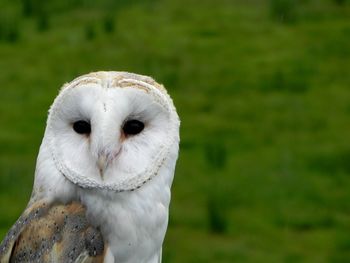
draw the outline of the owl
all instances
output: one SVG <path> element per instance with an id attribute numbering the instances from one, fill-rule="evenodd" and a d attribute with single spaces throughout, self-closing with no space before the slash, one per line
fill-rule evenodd
<path id="1" fill-rule="evenodd" d="M 0 245 L 0 262 L 93 262 L 148 263 L 161 262 L 162 246 L 167 227 L 172 184 L 179 147 L 179 118 L 171 99 L 164 87 L 149 77 L 125 72 L 96 72 L 81 76 L 64 85 L 50 108 L 44 135 L 37 159 L 33 189 L 30 200 L 24 212 L 10 230 Z"/>

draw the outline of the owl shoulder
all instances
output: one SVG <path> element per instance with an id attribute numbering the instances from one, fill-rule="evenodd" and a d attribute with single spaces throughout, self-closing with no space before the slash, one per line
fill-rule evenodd
<path id="1" fill-rule="evenodd" d="M 104 262 L 106 248 L 101 232 L 90 224 L 86 217 L 86 208 L 79 203 L 75 202 L 67 204 L 56 204 L 40 201 L 32 204 L 27 208 L 10 230 L 0 245 L 0 263 L 15 262 L 84 262 L 95 263 Z"/>

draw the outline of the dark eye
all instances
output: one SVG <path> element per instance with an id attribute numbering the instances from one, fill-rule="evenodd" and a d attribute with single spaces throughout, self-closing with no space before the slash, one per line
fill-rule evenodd
<path id="1" fill-rule="evenodd" d="M 91 127 L 90 123 L 87 122 L 82 120 L 81 120 L 74 122 L 73 127 L 74 131 L 78 133 L 79 134 L 90 134 L 91 132 Z"/>
<path id="2" fill-rule="evenodd" d="M 144 128 L 144 123 L 140 121 L 136 120 L 129 120 L 127 121 L 126 121 L 123 127 L 123 130 L 126 135 L 135 135 L 141 132 Z"/>

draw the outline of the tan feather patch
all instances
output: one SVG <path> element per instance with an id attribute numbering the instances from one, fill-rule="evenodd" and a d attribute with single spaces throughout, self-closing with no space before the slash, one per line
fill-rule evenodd
<path id="1" fill-rule="evenodd" d="M 163 85 L 159 84 L 152 78 L 147 76 L 141 75 L 125 72 L 113 72 L 114 76 L 112 77 L 110 87 L 133 87 L 141 89 L 147 92 L 149 91 L 140 85 L 136 85 L 132 83 L 123 82 L 124 79 L 132 79 L 144 82 L 155 87 L 161 91 L 162 93 L 167 94 L 167 92 Z M 85 84 L 93 83 L 94 84 L 102 84 L 109 77 L 108 72 L 101 71 L 99 72 L 94 72 L 84 75 L 78 77 L 69 83 L 63 86 L 63 89 L 68 87 L 73 88 Z"/>
<path id="2" fill-rule="evenodd" d="M 94 263 L 103 262 L 105 250 L 103 238 L 100 232 L 89 224 L 85 215 L 85 208 L 80 204 L 75 202 L 67 205 L 57 204 L 48 205 L 42 202 L 34 204 L 26 210 L 9 232 L 0 246 L 0 262 L 85 262 L 89 262 Z"/>

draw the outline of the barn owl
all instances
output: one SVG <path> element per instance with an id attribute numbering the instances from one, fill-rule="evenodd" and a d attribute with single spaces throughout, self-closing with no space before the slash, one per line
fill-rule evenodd
<path id="1" fill-rule="evenodd" d="M 171 188 L 179 147 L 179 119 L 172 101 L 165 88 L 149 77 L 125 72 L 97 72 L 81 76 L 64 86 L 50 108 L 45 132 L 37 159 L 32 195 L 27 207 L 0 245 L 0 262 L 92 262 L 147 263 L 161 262 L 161 250 L 167 227 Z"/>

